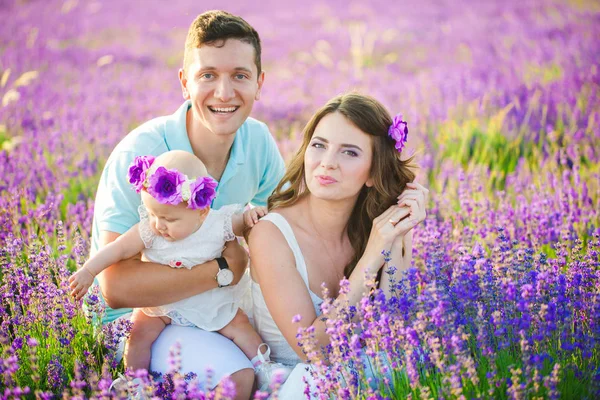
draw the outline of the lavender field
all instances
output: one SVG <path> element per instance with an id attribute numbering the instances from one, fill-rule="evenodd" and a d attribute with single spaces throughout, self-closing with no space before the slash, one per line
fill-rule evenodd
<path id="1" fill-rule="evenodd" d="M 332 342 L 330 364 L 318 384 L 319 398 L 400 399 L 600 399 L 600 3 L 594 0 L 316 1 L 233 1 L 0 0 L 0 398 L 110 398 L 109 385 L 124 367 L 115 360 L 116 342 L 127 333 L 127 325 L 103 325 L 83 312 L 81 303 L 68 296 L 68 276 L 86 260 L 89 248 L 94 195 L 102 168 L 113 147 L 133 128 L 152 117 L 173 113 L 182 101 L 177 75 L 188 25 L 200 12 L 221 7 L 246 19 L 261 33 L 266 80 L 261 98 L 251 115 L 267 123 L 286 160 L 297 150 L 304 125 L 315 110 L 336 94 L 355 89 L 380 99 L 393 114 L 402 112 L 410 127 L 408 146 L 420 167 L 417 180 L 432 192 L 426 221 L 415 229 L 414 266 L 398 284 L 397 297 L 367 296 L 356 310 L 341 301 L 325 301 L 325 315 L 338 308 L 338 315 L 361 314 L 360 322 L 333 318 L 328 321 Z M 225 384 L 213 392 L 205 391 L 194 377 L 175 373 L 162 382 L 148 382 L 159 398 L 230 398 L 235 389 Z M 368 385 L 364 370 L 351 374 L 346 367 L 366 353 L 380 378 Z M 300 334 L 315 366 L 323 364 L 306 331 Z M 96 294 L 84 299 L 91 311 L 102 312 Z"/>

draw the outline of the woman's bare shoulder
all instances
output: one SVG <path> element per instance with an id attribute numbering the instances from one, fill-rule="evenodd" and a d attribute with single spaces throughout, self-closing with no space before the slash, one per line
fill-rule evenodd
<path id="1" fill-rule="evenodd" d="M 276 225 L 267 219 L 261 219 L 251 230 L 248 238 L 248 242 L 251 264 L 250 268 L 253 279 L 260 284 L 262 280 L 261 276 L 265 273 L 270 274 L 276 271 L 286 274 L 291 270 L 296 268 L 294 255 L 284 235 Z"/>
<path id="2" fill-rule="evenodd" d="M 271 254 L 292 252 L 283 233 L 276 224 L 268 219 L 262 218 L 252 228 L 248 236 L 248 244 L 251 255 L 254 254 L 267 252 Z M 278 211 L 274 213 L 279 214 L 287 219 L 286 213 Z"/>
<path id="3" fill-rule="evenodd" d="M 296 234 L 299 232 L 304 231 L 306 228 L 304 224 L 305 220 L 304 215 L 304 208 L 302 204 L 298 203 L 284 208 L 278 208 L 272 212 L 282 215 L 288 223 Z"/>

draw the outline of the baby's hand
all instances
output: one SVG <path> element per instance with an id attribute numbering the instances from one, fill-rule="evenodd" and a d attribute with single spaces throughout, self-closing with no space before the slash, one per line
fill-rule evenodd
<path id="1" fill-rule="evenodd" d="M 244 219 L 244 223 L 246 227 L 251 228 L 256 224 L 261 217 L 267 215 L 268 211 L 267 207 L 262 207 L 258 206 L 260 207 L 255 207 L 245 211 L 243 215 Z"/>
<path id="2" fill-rule="evenodd" d="M 71 295 L 72 296 L 79 300 L 84 297 L 87 291 L 92 284 L 94 279 L 94 277 L 91 272 L 84 267 L 73 274 L 69 279 L 70 285 L 69 285 L 72 290 Z"/>

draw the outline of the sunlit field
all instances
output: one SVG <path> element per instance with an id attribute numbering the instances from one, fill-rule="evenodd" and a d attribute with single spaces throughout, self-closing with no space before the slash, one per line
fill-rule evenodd
<path id="1" fill-rule="evenodd" d="M 0 0 L 0 398 L 97 398 L 126 397 L 126 393 L 109 393 L 109 385 L 124 366 L 115 359 L 116 343 L 131 328 L 124 324 L 101 325 L 102 305 L 95 292 L 78 302 L 68 295 L 68 277 L 88 256 L 95 191 L 104 164 L 113 147 L 131 130 L 150 118 L 173 113 L 183 101 L 177 77 L 188 27 L 198 13 L 221 7 L 246 19 L 261 34 L 265 80 L 262 99 L 255 104 L 252 116 L 267 123 L 286 161 L 297 151 L 304 126 L 313 112 L 333 96 L 354 89 L 383 101 L 392 115 L 401 112 L 410 127 L 407 156 L 414 154 L 419 168 L 416 180 L 431 190 L 426 221 L 415 229 L 413 267 L 397 285 L 395 298 L 387 299 L 376 291 L 353 308 L 340 299 L 323 303 L 325 316 L 335 309 L 346 318 L 329 318 L 331 366 L 324 368 L 319 350 L 313 347 L 309 331 L 300 332 L 304 348 L 321 373 L 317 387 L 319 398 L 398 399 L 600 399 L 600 3 L 593 0 L 319 1 L 233 1 Z M 151 392 L 162 398 L 232 398 L 235 389 L 226 383 L 210 393 L 201 377 L 177 373 L 178 349 L 172 349 L 173 374 L 165 378 L 141 374 Z M 379 378 L 368 384 L 364 371 L 347 369 L 365 353 Z"/>

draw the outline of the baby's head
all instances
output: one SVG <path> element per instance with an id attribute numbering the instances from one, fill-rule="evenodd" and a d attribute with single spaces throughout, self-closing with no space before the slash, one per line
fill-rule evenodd
<path id="1" fill-rule="evenodd" d="M 155 233 L 161 235 L 170 241 L 183 239 L 197 230 L 203 222 L 210 207 L 211 201 L 215 197 L 216 181 L 208 176 L 206 168 L 200 159 L 188 152 L 176 150 L 164 153 L 156 158 L 150 156 L 136 157 L 129 170 L 129 180 L 141 195 L 142 202 L 147 210 L 149 215 L 150 224 Z"/>

